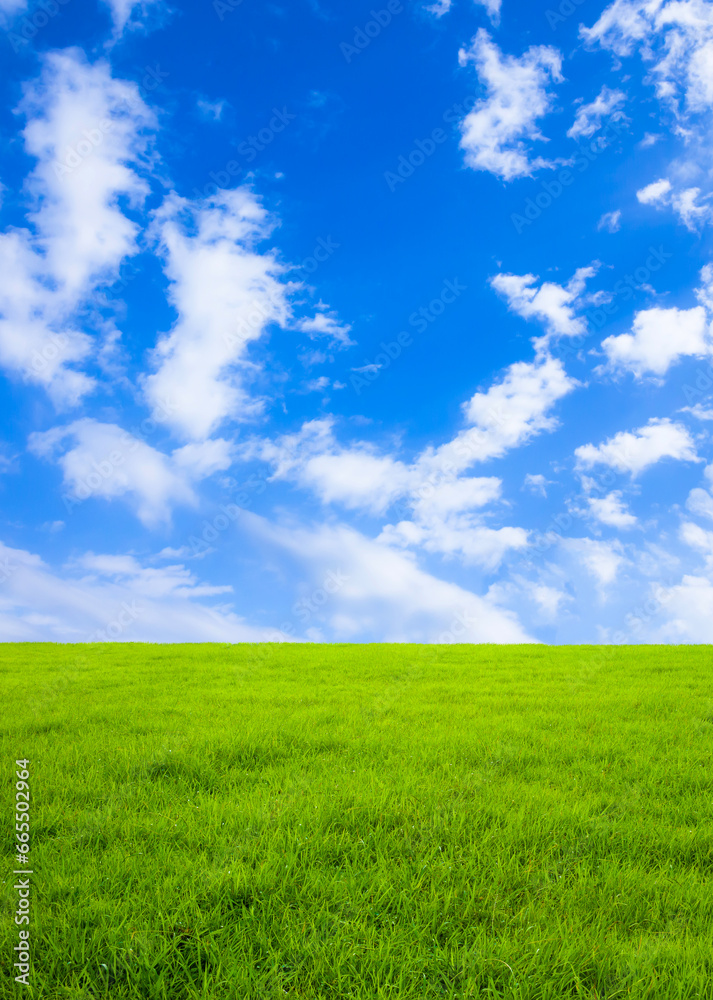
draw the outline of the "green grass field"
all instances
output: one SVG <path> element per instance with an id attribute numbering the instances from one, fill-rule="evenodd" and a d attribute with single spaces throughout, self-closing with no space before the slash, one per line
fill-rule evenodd
<path id="1" fill-rule="evenodd" d="M 547 1000 L 566 998 L 713 998 L 713 656 L 710 647 L 278 646 L 1 645 L 4 854 L 1 997 L 257 1000 L 265 998 L 490 997 Z M 30 990 L 13 982 L 13 947 L 17 944 L 14 829 L 15 759 L 30 758 L 32 899 Z"/>

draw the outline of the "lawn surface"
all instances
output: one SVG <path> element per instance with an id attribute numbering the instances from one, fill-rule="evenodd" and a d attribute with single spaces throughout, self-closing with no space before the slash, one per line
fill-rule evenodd
<path id="1" fill-rule="evenodd" d="M 3 849 L 0 997 L 78 1000 L 98 997 L 185 1000 L 495 997 L 534 1000 L 573 998 L 713 998 L 713 652 L 711 647 L 643 647 L 251 645 L 0 645 Z M 14 984 L 13 947 L 17 944 L 14 839 L 15 761 L 31 759 L 32 989 Z"/>

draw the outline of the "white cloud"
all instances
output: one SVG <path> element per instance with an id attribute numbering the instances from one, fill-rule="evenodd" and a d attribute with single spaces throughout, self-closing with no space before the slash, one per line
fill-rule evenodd
<path id="1" fill-rule="evenodd" d="M 428 448 L 419 459 L 423 469 L 451 467 L 461 473 L 476 463 L 502 457 L 509 451 L 524 444 L 541 433 L 555 429 L 558 425 L 557 419 L 550 415 L 550 409 L 580 383 L 568 376 L 559 359 L 546 357 L 536 362 L 517 362 L 509 367 L 501 381 L 493 385 L 485 392 L 477 392 L 464 407 L 466 419 L 472 426 L 462 431 L 452 440 L 436 448 Z"/>
<path id="2" fill-rule="evenodd" d="M 433 4 L 425 6 L 425 9 L 439 18 L 443 16 L 449 12 L 452 6 L 452 0 L 436 0 Z"/>
<path id="3" fill-rule="evenodd" d="M 663 178 L 648 185 L 637 191 L 636 195 L 639 202 L 643 204 L 655 204 L 660 202 L 667 198 L 672 188 L 671 181 L 667 178 Z"/>
<path id="4" fill-rule="evenodd" d="M 528 490 L 534 494 L 536 494 L 546 498 L 547 496 L 546 486 L 549 484 L 544 475 L 540 474 L 526 474 L 524 481 L 523 488 Z"/>
<path id="5" fill-rule="evenodd" d="M 383 366 L 382 364 L 372 363 L 367 363 L 366 365 L 353 367 L 350 370 L 354 372 L 361 373 L 365 373 L 376 374 Z"/>
<path id="6" fill-rule="evenodd" d="M 658 210 L 668 205 L 677 213 L 682 223 L 692 232 L 697 232 L 700 225 L 713 219 L 713 212 L 709 204 L 699 204 L 699 200 L 702 196 L 707 202 L 711 195 L 703 196 L 699 187 L 691 187 L 674 191 L 669 179 L 661 179 L 636 192 L 640 203 L 654 205 Z"/>
<path id="7" fill-rule="evenodd" d="M 695 515 L 705 517 L 710 520 L 713 520 L 713 497 L 709 491 L 701 488 L 694 488 L 689 494 L 686 504 L 687 509 Z"/>
<path id="8" fill-rule="evenodd" d="M 459 555 L 467 563 L 475 563 L 488 570 L 495 570 L 509 551 L 524 549 L 528 543 L 528 532 L 518 527 L 492 528 L 483 523 L 482 516 L 477 511 L 500 498 L 502 483 L 495 477 L 451 479 L 433 477 L 412 488 L 403 507 L 411 507 L 412 518 L 385 526 L 378 541 L 401 547 L 419 546 L 428 552 L 450 556 Z"/>
<path id="9" fill-rule="evenodd" d="M 660 6 L 660 0 L 655 0 L 654 5 L 648 0 L 617 0 L 606 8 L 592 28 L 580 27 L 580 35 L 590 43 L 598 43 L 615 51 L 617 55 L 630 55 L 635 42 L 644 40 L 651 31 L 651 22 L 647 15 L 650 10 Z"/>
<path id="10" fill-rule="evenodd" d="M 581 105 L 577 111 L 574 123 L 566 134 L 572 138 L 589 137 L 599 130 L 603 120 L 617 113 L 617 117 L 621 117 L 620 111 L 621 107 L 626 101 L 626 96 L 621 90 L 610 90 L 605 84 L 593 102 Z"/>
<path id="11" fill-rule="evenodd" d="M 374 514 L 384 514 L 397 499 L 405 497 L 421 517 L 443 516 L 486 505 L 500 496 L 500 480 L 494 477 L 459 479 L 453 470 L 434 470 L 433 463 L 418 458 L 410 465 L 387 454 L 379 454 L 375 446 L 362 441 L 345 447 L 338 443 L 333 434 L 334 421 L 329 419 L 307 421 L 298 432 L 281 436 L 274 441 L 254 439 L 239 449 L 243 460 L 259 458 L 273 466 L 273 478 L 290 480 L 313 491 L 324 504 L 339 503 L 350 509 L 366 510 Z"/>
<path id="12" fill-rule="evenodd" d="M 710 108 L 713 104 L 713 42 L 710 36 L 711 30 L 710 10 L 708 10 L 708 21 L 705 41 L 698 43 L 692 52 L 688 66 L 688 86 L 687 97 L 690 108 L 695 111 L 699 111 Z"/>
<path id="13" fill-rule="evenodd" d="M 462 475 L 474 463 L 499 457 L 538 434 L 556 427 L 556 420 L 548 414 L 554 403 L 578 385 L 567 376 L 559 360 L 548 357 L 535 364 L 520 362 L 508 368 L 503 379 L 484 393 L 476 393 L 463 408 L 471 427 L 438 448 L 429 447 L 408 464 L 388 454 L 380 454 L 373 445 L 362 442 L 343 447 L 334 439 L 332 418 L 309 421 L 298 432 L 282 436 L 273 441 L 254 439 L 242 446 L 238 454 L 243 461 L 259 458 L 273 466 L 273 478 L 287 479 L 315 493 L 324 504 L 338 503 L 349 509 L 366 511 L 377 516 L 385 514 L 399 500 L 400 522 L 385 526 L 380 540 L 396 546 L 418 546 L 429 552 L 450 556 L 456 555 L 493 570 L 509 550 L 526 548 L 529 533 L 520 527 L 492 527 L 475 511 L 500 498 L 501 482 L 495 477 L 467 478 Z"/>
<path id="14" fill-rule="evenodd" d="M 185 469 L 192 478 L 202 479 L 212 475 L 218 471 L 225 471 L 232 465 L 234 445 L 225 439 L 214 439 L 198 443 L 194 442 L 177 449 L 172 454 L 172 458 L 178 468 Z"/>
<path id="15" fill-rule="evenodd" d="M 315 392 L 323 392 L 329 389 L 331 383 L 329 377 L 325 376 L 321 376 L 314 379 L 310 380 L 303 384 L 302 391 L 306 393 Z"/>
<path id="16" fill-rule="evenodd" d="M 600 446 L 589 444 L 579 447 L 575 451 L 578 466 L 589 468 L 600 463 L 636 477 L 651 466 L 666 458 L 678 461 L 699 462 L 694 443 L 687 429 L 681 423 L 673 423 L 669 418 L 661 419 L 652 418 L 647 425 L 632 432 L 620 432 Z"/>
<path id="17" fill-rule="evenodd" d="M 10 19 L 26 9 L 27 7 L 27 0 L 0 0 L 0 24 L 8 23 Z"/>
<path id="18" fill-rule="evenodd" d="M 547 620 L 553 621 L 557 619 L 561 604 L 572 599 L 567 594 L 553 587 L 543 584 L 537 584 L 526 581 L 522 581 L 523 588 L 537 605 L 543 617 Z"/>
<path id="19" fill-rule="evenodd" d="M 649 70 L 644 82 L 654 84 L 666 116 L 673 114 L 675 120 L 669 130 L 681 140 L 682 153 L 668 168 L 668 176 L 638 191 L 639 200 L 660 209 L 667 205 L 692 233 L 713 221 L 713 210 L 710 203 L 710 112 L 713 107 L 713 8 L 709 0 L 618 0 L 607 7 L 593 27 L 581 29 L 583 37 L 592 44 L 598 44 L 620 56 L 629 56 L 639 52 Z M 658 136 L 648 134 L 645 138 L 650 145 Z"/>
<path id="20" fill-rule="evenodd" d="M 656 637 L 659 641 L 672 642 L 709 643 L 713 642 L 713 585 L 709 579 L 685 574 L 680 584 L 666 588 L 660 588 L 657 600 L 668 619 L 660 628 Z"/>
<path id="21" fill-rule="evenodd" d="M 685 522 L 681 525 L 680 532 L 680 537 L 683 542 L 700 553 L 705 557 L 706 563 L 708 570 L 713 569 L 713 531 L 707 530 L 692 522 Z"/>
<path id="22" fill-rule="evenodd" d="M 597 230 L 601 231 L 603 230 L 612 233 L 618 232 L 620 228 L 621 214 L 621 210 L 616 210 L 602 215 L 597 224 Z"/>
<path id="23" fill-rule="evenodd" d="M 702 284 L 694 291 L 698 300 L 707 310 L 713 316 L 713 265 L 707 263 L 701 270 L 700 275 Z"/>
<path id="24" fill-rule="evenodd" d="M 566 286 L 546 281 L 536 288 L 537 276 L 531 275 L 497 274 L 490 282 L 493 288 L 507 300 L 509 309 L 526 319 L 537 319 L 544 323 L 548 336 L 534 341 L 539 351 L 546 347 L 550 338 L 561 336 L 576 336 L 586 332 L 587 326 L 584 320 L 575 316 L 575 305 L 584 288 L 586 280 L 596 273 L 597 267 L 579 268 Z"/>
<path id="25" fill-rule="evenodd" d="M 502 0 L 475 0 L 476 5 L 479 5 L 485 7 L 487 12 L 490 17 L 492 22 L 496 25 L 499 21 Z"/>
<path id="26" fill-rule="evenodd" d="M 45 268 L 71 302 L 86 293 L 94 282 L 115 280 L 121 260 L 137 250 L 138 227 L 118 208 L 119 199 L 125 199 L 134 207 L 141 205 L 149 191 L 146 181 L 130 166 L 144 163 L 147 151 L 147 131 L 155 128 L 155 117 L 142 100 L 135 83 L 112 78 L 109 65 L 102 60 L 90 66 L 78 50 L 48 53 L 41 78 L 28 87 L 20 109 L 30 118 L 23 132 L 27 152 L 38 160 L 27 182 L 40 206 L 29 216 L 37 228 L 39 248 L 43 251 Z"/>
<path id="27" fill-rule="evenodd" d="M 322 525 L 314 529 L 275 526 L 254 515 L 248 515 L 252 535 L 259 535 L 301 559 L 314 583 L 321 584 L 329 570 L 343 582 L 320 607 L 317 618 L 328 626 L 336 641 L 357 641 L 375 633 L 385 642 L 532 642 L 514 614 L 499 607 L 494 600 L 476 595 L 454 584 L 443 581 L 423 571 L 410 554 L 372 540 L 345 525 Z"/>
<path id="28" fill-rule="evenodd" d="M 645 61 L 653 64 L 651 76 L 656 85 L 659 98 L 679 111 L 682 96 L 688 111 L 697 112 L 710 108 L 713 103 L 713 12 L 709 0 L 616 0 L 606 8 L 592 28 L 580 27 L 581 36 L 591 44 L 598 44 L 620 56 L 629 56 L 637 49 Z"/>
<path id="29" fill-rule="evenodd" d="M 404 465 L 388 456 L 380 456 L 372 453 L 365 446 L 354 449 L 318 454 L 308 458 L 300 475 L 317 491 L 324 503 L 338 502 L 353 509 L 366 508 L 375 513 L 383 512 L 391 500 L 402 493 L 408 479 L 407 469 Z"/>
<path id="30" fill-rule="evenodd" d="M 50 522 L 46 522 L 42 525 L 40 530 L 42 530 L 52 534 L 58 533 L 64 529 L 66 525 L 64 521 L 58 520 Z"/>
<path id="31" fill-rule="evenodd" d="M 297 324 L 297 329 L 307 333 L 313 339 L 321 337 L 326 337 L 330 339 L 332 346 L 348 347 L 353 346 L 355 342 L 350 339 L 349 334 L 351 327 L 346 324 L 340 323 L 336 315 L 323 312 L 317 312 L 314 317 L 303 319 Z"/>
<path id="32" fill-rule="evenodd" d="M 460 49 L 459 60 L 461 66 L 474 62 L 481 82 L 487 89 L 487 97 L 477 103 L 462 122 L 461 148 L 465 150 L 465 164 L 476 170 L 486 170 L 507 181 L 524 176 L 532 176 L 535 171 L 553 164 L 541 157 L 530 158 L 529 142 L 546 141 L 535 122 L 548 113 L 552 105 L 552 97 L 548 90 L 550 82 L 561 82 L 561 55 L 556 49 L 546 46 L 533 46 L 520 58 L 503 54 L 485 29 L 479 29 L 469 48 Z"/>
<path id="33" fill-rule="evenodd" d="M 24 230 L 0 234 L 0 363 L 6 371 L 22 378 L 24 382 L 42 385 L 58 408 L 76 405 L 95 385 L 95 380 L 72 366 L 86 360 L 93 353 L 92 337 L 74 327 L 70 319 L 71 309 L 59 300 L 57 293 L 43 279 L 43 257 L 32 248 L 30 233 Z"/>
<path id="34" fill-rule="evenodd" d="M 220 121 L 226 104 L 225 100 L 211 102 L 202 98 L 198 98 L 196 102 L 197 107 L 203 116 L 214 121 Z"/>
<path id="35" fill-rule="evenodd" d="M 412 495 L 415 514 L 419 520 L 430 520 L 464 512 L 483 507 L 500 498 L 502 486 L 501 480 L 495 477 L 471 477 L 471 478 L 444 480 L 432 482 L 426 481 L 417 486 Z"/>
<path id="36" fill-rule="evenodd" d="M 147 19 L 156 9 L 162 7 L 162 0 L 103 0 L 104 4 L 110 9 L 113 25 L 113 35 L 116 40 L 127 31 L 137 30 L 145 27 Z"/>
<path id="37" fill-rule="evenodd" d="M 713 420 L 713 409 L 707 409 L 702 404 L 698 403 L 693 406 L 681 408 L 680 412 L 685 412 L 689 413 L 696 418 L 700 420 L 707 421 Z"/>
<path id="38" fill-rule="evenodd" d="M 613 583 L 624 560 L 619 543 L 598 541 L 588 538 L 566 539 L 561 542 L 564 549 L 582 563 L 588 572 L 596 581 L 599 586 L 603 588 Z"/>
<path id="39" fill-rule="evenodd" d="M 464 562 L 476 564 L 489 571 L 496 570 L 508 552 L 524 550 L 528 544 L 528 533 L 525 529 L 508 526 L 496 529 L 485 526 L 472 516 L 463 515 L 453 517 L 408 521 L 385 526 L 378 539 L 382 543 L 404 548 L 416 546 L 422 548 L 427 552 L 449 556 L 460 555 Z"/>
<path id="40" fill-rule="evenodd" d="M 630 371 L 638 378 L 645 374 L 664 375 L 670 367 L 682 358 L 688 356 L 703 358 L 711 353 L 711 342 L 705 310 L 702 305 L 688 310 L 655 308 L 637 312 L 634 318 L 632 332 L 606 338 L 601 345 L 611 366 Z"/>
<path id="41" fill-rule="evenodd" d="M 704 475 L 709 484 L 709 489 L 695 488 L 689 493 L 686 504 L 687 509 L 692 513 L 713 520 L 713 497 L 709 491 L 713 482 L 713 465 L 708 465 L 704 471 Z M 711 417 L 713 420 L 713 413 Z"/>
<path id="42" fill-rule="evenodd" d="M 121 261 L 137 251 L 138 227 L 119 208 L 120 200 L 137 207 L 149 190 L 137 170 L 147 155 L 147 135 L 156 123 L 153 115 L 141 99 L 135 83 L 114 79 L 106 62 L 91 64 L 75 49 L 47 54 L 40 77 L 27 86 L 20 110 L 29 118 L 23 133 L 26 151 L 37 162 L 26 182 L 36 205 L 27 217 L 33 229 L 12 229 L 0 235 L 0 364 L 13 373 L 45 387 L 58 406 L 74 405 L 95 386 L 94 379 L 73 366 L 86 361 L 95 350 L 94 339 L 78 326 L 88 320 L 82 311 L 99 287 L 111 284 L 118 276 Z"/>
<path id="43" fill-rule="evenodd" d="M 231 588 L 209 586 L 201 583 L 183 566 L 169 566 L 159 569 L 143 566 L 134 557 L 86 554 L 60 574 L 49 567 L 36 555 L 0 544 L 0 563 L 4 568 L 4 580 L 0 597 L 0 632 L 6 641 L 83 642 L 93 641 L 168 642 L 252 642 L 271 639 L 269 630 L 249 626 L 229 608 L 202 604 L 200 599 L 229 592 Z"/>
<path id="44" fill-rule="evenodd" d="M 622 499 L 621 491 L 613 491 L 604 497 L 591 497 L 587 498 L 590 514 L 602 524 L 621 529 L 633 528 L 637 523 L 636 517 L 629 512 Z"/>
<path id="45" fill-rule="evenodd" d="M 306 422 L 298 433 L 283 436 L 274 441 L 252 441 L 241 450 L 243 459 L 260 458 L 273 466 L 273 478 L 288 479 L 313 492 L 325 504 L 339 504 L 351 510 L 362 510 L 377 516 L 385 514 L 399 500 L 398 513 L 408 516 L 397 524 L 386 525 L 380 537 L 381 542 L 405 547 L 415 545 L 429 552 L 462 556 L 464 560 L 495 569 L 509 549 L 523 549 L 527 543 L 528 534 L 524 529 L 507 527 L 495 529 L 485 525 L 475 511 L 499 499 L 502 481 L 494 477 L 459 478 L 456 470 L 440 469 L 431 462 L 418 458 L 409 465 L 387 454 L 379 454 L 374 447 L 363 442 L 344 448 L 334 439 L 332 420 Z"/>
<path id="46" fill-rule="evenodd" d="M 339 503 L 350 509 L 363 509 L 375 514 L 383 514 L 394 500 L 408 491 L 414 480 L 414 473 L 403 463 L 387 455 L 379 455 L 374 447 L 362 442 L 350 448 L 342 448 L 334 438 L 332 419 L 307 421 L 297 433 L 284 435 L 273 441 L 253 441 L 242 447 L 242 457 L 246 459 L 258 457 L 274 466 L 274 479 L 289 479 L 315 492 L 323 503 Z"/>
<path id="47" fill-rule="evenodd" d="M 178 399 L 181 404 L 169 419 L 175 431 L 188 440 L 204 440 L 226 419 L 247 419 L 260 411 L 260 401 L 250 397 L 244 383 L 249 368 L 246 353 L 250 343 L 260 337 L 272 322 L 284 327 L 290 317 L 289 293 L 292 287 L 280 280 L 285 269 L 271 252 L 257 252 L 256 245 L 268 235 L 272 226 L 266 212 L 247 188 L 222 191 L 201 204 L 190 203 L 172 194 L 156 214 L 155 228 L 170 284 L 169 297 L 179 316 L 171 332 L 160 339 L 152 356 L 156 371 L 143 379 L 147 398 L 156 411 L 166 397 Z"/>
<path id="48" fill-rule="evenodd" d="M 169 520 L 171 511 L 177 505 L 196 506 L 197 500 L 192 484 L 217 471 L 226 469 L 230 463 L 230 445 L 219 440 L 177 449 L 172 456 L 168 456 L 113 424 L 100 423 L 90 418 L 84 418 L 64 427 L 32 434 L 29 441 L 30 450 L 36 455 L 56 461 L 62 470 L 65 490 L 65 504 L 70 512 L 77 504 L 94 497 L 108 500 L 125 499 L 143 523 L 152 528 Z"/>
<path id="49" fill-rule="evenodd" d="M 649 133 L 647 132 L 638 144 L 639 148 L 645 149 L 653 147 L 656 143 L 660 141 L 662 137 L 662 133 Z"/>
<path id="50" fill-rule="evenodd" d="M 477 6 L 484 6 L 491 20 L 496 25 L 499 21 L 501 0 L 473 0 Z M 425 7 L 425 9 L 439 18 L 450 12 L 452 8 L 453 4 L 452 0 L 435 0 L 435 2 Z"/>
<path id="51" fill-rule="evenodd" d="M 88 572 L 92 581 L 104 578 L 113 582 L 131 584 L 136 593 L 151 599 L 164 598 L 170 596 L 182 598 L 213 596 L 232 592 L 232 587 L 228 585 L 215 586 L 197 583 L 191 572 L 182 565 L 170 565 L 159 568 L 142 566 L 138 559 L 130 555 L 107 555 L 88 552 L 71 562 L 72 570 L 82 569 Z"/>
<path id="52" fill-rule="evenodd" d="M 685 226 L 692 232 L 696 232 L 700 224 L 709 221 L 713 216 L 709 204 L 697 204 L 702 191 L 697 187 L 691 187 L 675 194 L 672 199 L 672 206 Z"/>

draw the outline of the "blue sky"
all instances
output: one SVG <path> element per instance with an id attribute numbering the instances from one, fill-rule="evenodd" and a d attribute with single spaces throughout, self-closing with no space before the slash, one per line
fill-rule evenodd
<path id="1" fill-rule="evenodd" d="M 0 458 L 0 637 L 6 641 L 703 642 L 713 641 L 713 311 L 711 129 L 713 98 L 713 3 L 702 0 L 566 0 L 550 6 L 505 0 L 258 3 L 254 0 L 192 4 L 0 0 L 4 44 L 0 229 L 0 373 L 3 395 Z"/>

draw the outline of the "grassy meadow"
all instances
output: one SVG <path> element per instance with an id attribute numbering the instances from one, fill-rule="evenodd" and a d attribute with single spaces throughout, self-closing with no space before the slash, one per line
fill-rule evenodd
<path id="1" fill-rule="evenodd" d="M 486 997 L 531 1000 L 574 998 L 713 998 L 713 655 L 710 647 L 615 647 L 339 645 L 2 645 L 0 651 L 3 840 L 0 997 L 81 1000 L 98 997 L 187 1000 Z M 29 757 L 31 796 L 31 988 L 14 983 L 14 761 Z"/>

